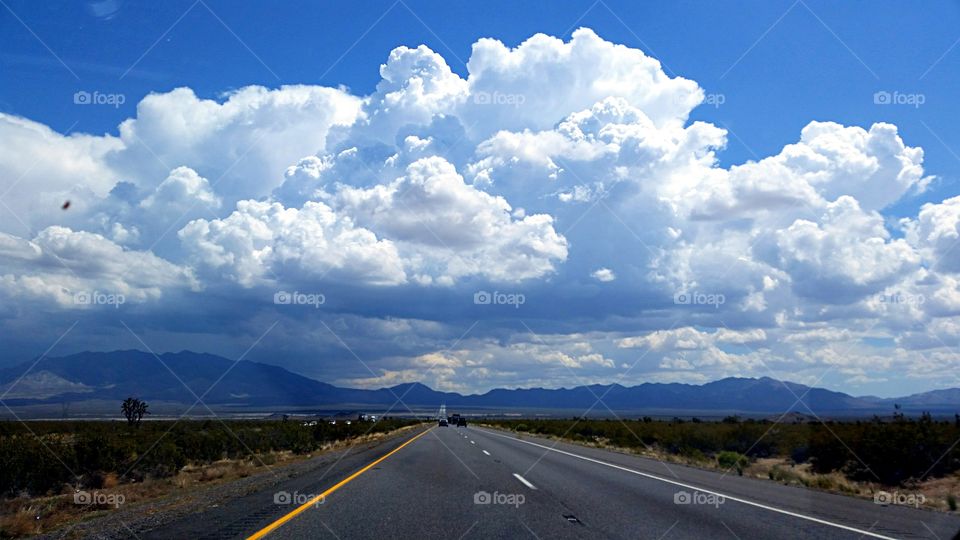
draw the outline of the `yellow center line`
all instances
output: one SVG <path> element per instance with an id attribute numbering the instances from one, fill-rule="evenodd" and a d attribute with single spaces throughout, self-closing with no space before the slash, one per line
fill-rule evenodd
<path id="1" fill-rule="evenodd" d="M 247 540 L 257 540 L 264 537 L 292 519 L 316 503 L 323 500 L 328 496 L 359 476 L 427 433 L 434 428 L 431 427 L 410 439 L 398 447 L 357 471 L 319 495 L 311 499 L 279 519 L 247 538 Z"/>

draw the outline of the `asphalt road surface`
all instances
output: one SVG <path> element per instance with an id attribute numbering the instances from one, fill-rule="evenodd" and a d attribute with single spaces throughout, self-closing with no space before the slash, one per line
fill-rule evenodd
<path id="1" fill-rule="evenodd" d="M 149 538 L 390 539 L 589 538 L 672 539 L 691 538 L 737 539 L 828 538 L 917 538 L 952 539 L 960 530 L 960 517 L 904 506 L 882 506 L 868 501 L 675 465 L 596 449 L 476 427 L 432 427 L 432 428 L 342 454 L 317 478 L 295 478 L 277 484 L 276 491 L 249 494 L 228 507 L 210 509 L 142 537 Z"/>

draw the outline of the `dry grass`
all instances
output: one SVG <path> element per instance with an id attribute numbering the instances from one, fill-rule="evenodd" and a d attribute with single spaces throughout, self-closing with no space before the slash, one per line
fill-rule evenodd
<path id="1" fill-rule="evenodd" d="M 763 458 L 754 460 L 743 471 L 743 475 L 807 488 L 865 498 L 872 500 L 878 492 L 894 493 L 923 496 L 920 506 L 941 511 L 956 513 L 957 502 L 960 498 L 960 473 L 946 477 L 928 480 L 899 488 L 881 485 L 877 483 L 852 481 L 839 472 L 824 474 L 814 473 L 809 464 L 795 464 L 787 458 Z M 577 441 L 563 438 L 564 442 L 646 457 L 668 463 L 673 463 L 727 472 L 725 468 L 719 466 L 715 459 L 702 454 L 696 457 L 686 457 L 660 451 L 655 448 L 640 449 L 619 447 L 609 444 L 609 440 L 598 436 L 589 441 Z M 537 437 L 558 440 L 555 436 L 538 434 Z M 514 432 L 518 437 L 523 438 L 525 432 Z M 951 508 L 951 498 L 954 502 Z M 500 426 L 486 426 L 496 428 Z"/>
<path id="2" fill-rule="evenodd" d="M 60 495 L 33 498 L 21 497 L 0 502 L 0 538 L 19 538 L 53 530 L 71 522 L 88 519 L 116 509 L 113 505 L 79 505 L 74 503 L 74 488 L 65 485 Z M 154 500 L 176 491 L 203 484 L 216 484 L 244 478 L 263 467 L 258 460 L 223 460 L 211 464 L 187 466 L 169 479 L 148 479 L 144 482 L 121 484 L 115 475 L 107 474 L 102 481 L 103 488 L 88 491 L 111 496 L 122 495 L 124 505 Z M 307 458 L 290 454 L 270 459 L 273 464 Z"/>
<path id="3" fill-rule="evenodd" d="M 40 532 L 40 525 L 38 519 L 38 508 L 34 506 L 22 506 L 9 515 L 0 516 L 0 535 L 15 537 L 32 535 Z"/>
<path id="4" fill-rule="evenodd" d="M 955 474 L 947 477 L 931 480 L 922 483 L 919 487 L 919 492 L 924 494 L 926 498 L 926 505 L 939 509 L 951 511 L 949 499 L 953 498 L 954 502 L 954 509 L 956 506 L 956 501 L 960 496 L 960 474 Z"/>
<path id="5" fill-rule="evenodd" d="M 819 474 L 812 472 L 809 464 L 794 465 L 790 460 L 781 458 L 766 458 L 753 461 L 744 471 L 744 475 L 763 479 L 767 479 L 788 485 L 794 485 L 826 491 L 837 492 L 853 495 L 871 494 L 872 490 L 868 484 L 855 482 L 848 479 L 840 473 Z"/>
<path id="6" fill-rule="evenodd" d="M 103 478 L 102 483 L 102 487 L 105 489 L 109 489 L 116 488 L 119 484 L 117 473 L 111 472 L 106 474 Z"/>
<path id="7" fill-rule="evenodd" d="M 882 492 L 910 497 L 912 501 L 917 501 L 917 505 L 946 512 L 955 511 L 950 508 L 949 500 L 952 495 L 955 499 L 960 493 L 960 475 L 956 474 L 946 477 L 911 483 L 901 487 L 883 486 L 877 483 L 851 481 L 840 473 L 818 474 L 811 471 L 809 464 L 796 465 L 786 459 L 777 458 L 755 460 L 744 472 L 751 476 L 768 479 L 789 485 L 796 485 L 809 488 L 861 497 L 873 500 L 878 493 Z"/>
<path id="8" fill-rule="evenodd" d="M 19 538 L 47 531 L 60 526 L 72 519 L 78 514 L 78 506 L 73 504 L 72 494 L 68 496 L 58 496 L 35 499 L 19 498 L 0 502 L 0 538 Z"/>
<path id="9" fill-rule="evenodd" d="M 386 437 L 415 429 L 416 424 L 385 433 L 374 433 L 325 445 L 317 451 L 309 454 L 295 454 L 289 451 L 282 451 L 259 454 L 246 459 L 222 460 L 208 464 L 186 465 L 173 477 L 161 479 L 149 478 L 143 482 L 131 483 L 120 483 L 116 474 L 108 473 L 100 480 L 101 489 L 86 490 L 104 495 L 123 495 L 124 505 L 151 501 L 194 486 L 220 484 L 247 477 L 264 468 L 301 462 L 330 451 L 348 447 L 352 445 L 370 444 Z M 31 498 L 21 497 L 5 500 L 0 499 L 0 538 L 21 538 L 57 529 L 69 523 L 89 519 L 116 510 L 114 505 L 79 505 L 74 503 L 75 488 L 66 484 L 58 495 Z"/>

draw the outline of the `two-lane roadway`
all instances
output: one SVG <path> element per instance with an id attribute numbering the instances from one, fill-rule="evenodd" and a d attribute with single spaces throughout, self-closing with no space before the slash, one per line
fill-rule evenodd
<path id="1" fill-rule="evenodd" d="M 367 455 L 364 463 L 318 487 L 315 493 L 298 493 L 299 500 L 278 510 L 243 535 L 252 538 L 288 539 L 415 538 L 419 539 L 476 538 L 772 538 L 953 538 L 960 529 L 960 517 L 903 506 L 881 506 L 868 501 L 676 465 L 628 455 L 477 427 L 460 428 L 433 427 L 387 445 L 375 455 Z M 264 505 L 274 504 L 276 492 L 256 494 Z"/>

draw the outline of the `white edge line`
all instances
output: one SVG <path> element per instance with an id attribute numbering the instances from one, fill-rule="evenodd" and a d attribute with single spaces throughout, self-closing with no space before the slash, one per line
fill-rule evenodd
<path id="1" fill-rule="evenodd" d="M 519 474 L 513 472 L 513 476 L 518 479 L 518 480 L 529 488 L 535 490 L 537 489 L 534 485 L 524 478 Z"/>
<path id="2" fill-rule="evenodd" d="M 481 451 L 486 455 L 489 456 L 491 455 L 488 451 L 484 450 Z"/>
<path id="3" fill-rule="evenodd" d="M 541 448 L 587 461 L 603 465 L 655 480 L 721 497 L 725 499 L 798 518 L 868 536 L 885 540 L 897 540 L 897 539 L 857 528 L 836 523 L 759 503 L 676 481 L 614 464 L 557 449 L 486 430 L 482 430 L 492 435 Z M 531 487 L 533 487 L 518 474 L 513 475 Z"/>

